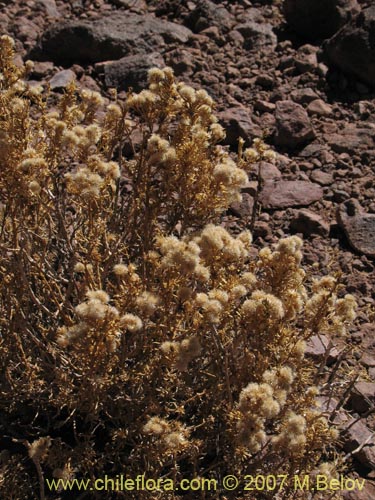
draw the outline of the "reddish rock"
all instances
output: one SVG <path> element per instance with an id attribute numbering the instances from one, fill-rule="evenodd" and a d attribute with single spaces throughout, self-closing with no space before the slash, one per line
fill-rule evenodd
<path id="1" fill-rule="evenodd" d="M 375 129 L 370 126 L 369 128 L 360 127 L 350 124 L 338 133 L 329 133 L 325 134 L 324 139 L 336 153 L 342 153 L 355 154 L 358 150 L 362 150 L 368 148 L 373 148 L 375 141 Z"/>
<path id="2" fill-rule="evenodd" d="M 331 173 L 322 171 L 323 170 L 315 170 L 311 173 L 310 180 L 317 183 L 323 186 L 327 186 L 332 184 L 334 180 L 333 176 Z"/>
<path id="3" fill-rule="evenodd" d="M 319 335 L 315 335 L 308 340 L 306 344 L 306 348 L 305 352 L 306 356 L 310 357 L 317 362 L 322 361 L 326 355 L 327 349 L 329 345 L 330 341 L 326 335 L 321 334 Z M 333 363 L 338 358 L 339 352 L 333 345 L 329 350 L 328 356 L 326 361 L 328 365 Z"/>
<path id="4" fill-rule="evenodd" d="M 318 65 L 317 56 L 316 54 L 318 49 L 314 46 L 307 44 L 302 46 L 298 49 L 297 54 L 295 60 L 295 65 L 299 72 L 303 73 L 312 71 L 316 69 Z"/>
<path id="5" fill-rule="evenodd" d="M 261 178 L 264 183 L 270 181 L 281 179 L 281 173 L 279 169 L 273 164 L 264 161 L 260 163 L 260 174 Z"/>
<path id="6" fill-rule="evenodd" d="M 265 23 L 260 23 L 249 21 L 239 25 L 235 28 L 244 38 L 244 49 L 254 49 L 266 46 L 275 46 L 277 42 L 277 38 L 272 29 L 272 25 Z"/>
<path id="7" fill-rule="evenodd" d="M 366 441 L 369 440 L 368 444 L 362 448 L 359 452 L 355 453 L 354 456 L 360 463 L 369 468 L 374 469 L 375 467 L 375 435 L 361 420 L 348 427 L 355 419 L 349 419 L 344 423 L 344 428 L 348 428 L 343 437 L 344 441 L 344 448 L 346 452 L 350 452 L 356 449 Z"/>
<path id="8" fill-rule="evenodd" d="M 359 490 L 358 488 L 352 491 L 342 491 L 343 500 L 370 500 L 375 498 L 375 482 L 370 480 L 366 479 L 364 484 L 363 489 Z M 360 477 L 359 480 L 363 480 Z"/>
<path id="9" fill-rule="evenodd" d="M 309 114 L 321 116 L 331 116 L 332 114 L 332 107 L 321 99 L 316 99 L 309 104 L 307 108 L 307 111 Z"/>
<path id="10" fill-rule="evenodd" d="M 308 87 L 306 88 L 293 90 L 290 94 L 291 99 L 295 102 L 299 104 L 307 104 L 319 98 L 318 94 L 312 89 Z"/>
<path id="11" fill-rule="evenodd" d="M 45 62 L 35 62 L 33 68 L 31 72 L 31 76 L 35 78 L 41 78 L 45 77 L 50 74 L 53 70 L 54 66 L 52 62 L 47 61 Z"/>
<path id="12" fill-rule="evenodd" d="M 362 325 L 358 335 L 361 339 L 361 343 L 363 351 L 361 359 L 361 363 L 365 366 L 369 368 L 375 368 L 375 323 L 366 323 Z"/>
<path id="13" fill-rule="evenodd" d="M 226 132 L 226 137 L 224 141 L 227 144 L 237 147 L 239 137 L 241 137 L 249 143 L 251 143 L 253 139 L 261 135 L 261 130 L 252 120 L 249 113 L 245 107 L 240 106 L 232 107 L 218 114 L 218 116 Z"/>
<path id="14" fill-rule="evenodd" d="M 172 67 L 176 76 L 184 74 L 189 74 L 196 70 L 201 70 L 207 65 L 203 58 L 200 50 L 189 48 L 189 50 L 179 47 L 172 51 L 167 53 L 165 57 L 167 62 L 168 66 Z"/>
<path id="15" fill-rule="evenodd" d="M 37 21 L 34 17 L 32 20 L 25 17 L 23 17 L 20 21 L 15 28 L 15 34 L 17 38 L 23 42 L 25 46 L 29 47 L 35 44 L 35 42 L 39 36 L 40 30 L 37 23 Z"/>
<path id="16" fill-rule="evenodd" d="M 366 214 L 361 211 L 356 200 L 346 200 L 348 201 L 338 207 L 337 214 L 337 222 L 344 231 L 352 247 L 357 251 L 371 257 L 375 257 L 375 214 Z"/>
<path id="17" fill-rule="evenodd" d="M 284 208 L 298 206 L 307 206 L 319 200 L 323 197 L 323 191 L 321 187 L 314 183 L 307 181 L 280 181 L 276 182 L 266 182 L 261 194 L 261 201 L 264 207 L 273 209 L 280 208 Z"/>
<path id="18" fill-rule="evenodd" d="M 241 188 L 241 192 L 243 193 L 247 193 L 254 197 L 258 189 L 258 182 L 256 181 L 249 181 Z"/>
<path id="19" fill-rule="evenodd" d="M 264 89 L 272 89 L 275 85 L 275 81 L 273 77 L 271 75 L 267 74 L 261 74 L 257 76 L 255 80 L 255 84 L 263 88 Z"/>
<path id="20" fill-rule="evenodd" d="M 260 237 L 261 238 L 266 240 L 270 238 L 272 235 L 272 230 L 269 224 L 265 221 L 256 221 L 254 226 L 253 233 L 253 237 L 256 238 Z"/>
<path id="21" fill-rule="evenodd" d="M 276 128 L 275 141 L 277 145 L 292 148 L 302 145 L 314 139 L 315 138 L 315 134 L 312 128 L 310 120 L 304 108 L 300 105 L 288 100 L 283 101 L 278 101 L 276 104 L 276 110 L 275 114 L 276 120 Z"/>
<path id="22" fill-rule="evenodd" d="M 292 230 L 298 233 L 301 233 L 305 236 L 315 235 L 319 235 L 325 237 L 329 236 L 330 226 L 321 216 L 306 209 L 301 210 L 297 211 L 291 221 L 290 226 Z"/>
<path id="23" fill-rule="evenodd" d="M 88 75 L 83 75 L 81 79 L 80 77 L 79 83 L 82 88 L 86 88 L 86 89 L 98 92 L 101 92 L 101 89 L 97 83 L 93 78 Z"/>
<path id="24" fill-rule="evenodd" d="M 212 26 L 216 26 L 222 31 L 227 32 L 233 27 L 235 20 L 228 10 L 222 5 L 216 5 L 212 0 L 201 0 L 198 4 L 187 17 L 185 20 L 185 24 L 196 33 L 198 33 Z"/>
<path id="25" fill-rule="evenodd" d="M 275 104 L 267 101 L 261 100 L 256 100 L 254 104 L 254 109 L 261 112 L 270 112 L 272 113 L 275 109 Z"/>

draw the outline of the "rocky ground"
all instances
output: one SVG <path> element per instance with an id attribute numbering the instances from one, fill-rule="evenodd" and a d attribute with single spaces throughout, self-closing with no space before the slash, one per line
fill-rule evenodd
<path id="1" fill-rule="evenodd" d="M 341 271 L 346 289 L 358 298 L 359 314 L 350 336 L 351 349 L 343 355 L 341 343 L 333 339 L 334 347 L 328 352 L 329 339 L 314 340 L 309 348 L 318 363 L 334 365 L 358 375 L 343 409 L 335 416 L 346 426 L 355 421 L 348 431 L 344 446 L 348 454 L 366 441 L 366 445 L 354 454 L 353 473 L 368 478 L 365 491 L 344 494 L 347 499 L 375 499 L 375 420 L 374 415 L 375 393 L 375 271 L 375 7 L 372 0 L 279 0 L 181 0 L 66 0 L 1 0 L 0 31 L 15 37 L 21 58 L 37 61 L 30 79 L 37 84 L 49 82 L 53 92 L 61 92 L 73 78 L 83 87 L 101 91 L 106 95 L 112 86 L 123 92 L 130 84 L 136 91 L 145 87 L 148 67 L 170 65 L 180 79 L 198 88 L 204 87 L 216 101 L 220 118 L 227 131 L 226 145 L 235 152 L 240 135 L 249 146 L 253 138 L 260 136 L 278 153 L 276 165 L 262 163 L 261 168 L 262 189 L 260 193 L 261 210 L 254 227 L 255 246 L 261 247 L 289 234 L 301 234 L 305 242 L 305 265 L 314 269 L 315 274 Z M 248 225 L 251 218 L 258 174 L 254 170 L 245 189 L 243 203 L 231 207 L 222 222 L 234 229 Z"/>

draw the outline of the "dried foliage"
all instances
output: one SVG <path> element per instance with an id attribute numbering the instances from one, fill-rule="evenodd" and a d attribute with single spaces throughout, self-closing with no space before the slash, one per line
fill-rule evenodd
<path id="1" fill-rule="evenodd" d="M 352 296 L 339 297 L 337 280 L 328 276 L 308 286 L 302 265 L 301 240 L 297 237 L 283 238 L 273 250 L 266 248 L 252 259 L 251 234 L 246 230 L 234 237 L 218 224 L 218 218 L 231 202 L 240 199 L 240 189 L 247 180 L 247 172 L 257 160 L 273 157 L 260 140 L 240 155 L 237 164 L 218 143 L 225 135 L 213 112 L 213 102 L 207 93 L 176 82 L 170 68 L 150 70 L 148 89 L 107 105 L 99 94 L 70 86 L 54 106 L 53 96 L 24 82 L 31 63 L 15 67 L 13 41 L 3 35 L 0 48 L 0 254 L 0 318 L 1 380 L 0 424 L 3 435 L 0 484 L 1 498 L 45 498 L 44 478 L 92 478 L 125 473 L 131 478 L 143 473 L 152 478 L 212 477 L 220 480 L 227 474 L 309 474 L 323 461 L 331 459 L 337 435 L 317 406 L 316 367 L 305 359 L 305 342 L 314 334 L 328 332 L 345 335 L 346 326 L 354 317 L 355 302 Z M 139 491 L 117 494 L 116 498 L 181 498 L 177 493 Z M 244 493 L 236 498 L 292 498 L 291 490 Z M 198 498 L 191 491 L 185 498 Z"/>

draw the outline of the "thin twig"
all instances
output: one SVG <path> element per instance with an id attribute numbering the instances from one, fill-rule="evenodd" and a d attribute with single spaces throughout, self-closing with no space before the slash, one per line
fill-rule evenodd
<path id="1" fill-rule="evenodd" d="M 344 460 L 344 461 L 348 460 L 348 459 L 361 451 L 365 446 L 369 445 L 370 442 L 373 438 L 374 437 L 372 433 L 371 433 L 363 443 L 361 444 L 355 449 L 345 455 Z"/>
<path id="2" fill-rule="evenodd" d="M 259 205 L 259 202 L 260 194 L 263 188 L 262 169 L 262 162 L 260 161 L 258 165 L 258 166 L 257 189 L 254 198 L 254 202 L 252 212 L 251 220 L 249 228 L 251 232 L 254 230 L 255 223 Z"/>

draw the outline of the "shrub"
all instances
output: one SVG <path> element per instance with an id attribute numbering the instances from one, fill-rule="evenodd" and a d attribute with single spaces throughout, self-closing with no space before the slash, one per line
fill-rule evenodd
<path id="1" fill-rule="evenodd" d="M 106 105 L 100 94 L 70 86 L 59 99 L 24 82 L 31 63 L 15 67 L 12 39 L 2 36 L 0 52 L 0 123 L 1 263 L 0 267 L 1 425 L 5 431 L 1 489 L 2 498 L 46 498 L 45 478 L 96 478 L 124 473 L 131 479 L 142 473 L 151 479 L 214 478 L 220 482 L 225 475 L 266 474 L 310 474 L 333 453 L 337 434 L 317 406 L 316 367 L 303 356 L 307 339 L 324 332 L 345 335 L 346 325 L 354 318 L 354 297 L 338 298 L 338 282 L 331 276 L 309 283 L 301 264 L 302 241 L 296 236 L 283 239 L 273 249 L 263 248 L 254 259 L 250 231 L 232 235 L 218 224 L 220 215 L 231 202 L 240 200 L 240 190 L 247 180 L 247 171 L 257 161 L 273 157 L 261 140 L 240 154 L 236 163 L 218 143 L 225 135 L 213 112 L 214 103 L 207 93 L 176 82 L 170 68 L 150 70 L 148 89 L 119 101 L 114 92 L 112 104 Z M 179 492 L 144 491 L 122 493 L 127 498 L 180 498 Z M 238 492 L 236 498 L 271 498 L 276 491 Z M 278 498 L 291 498 L 291 485 L 281 488 Z M 197 498 L 197 492 L 187 492 L 185 498 Z"/>

